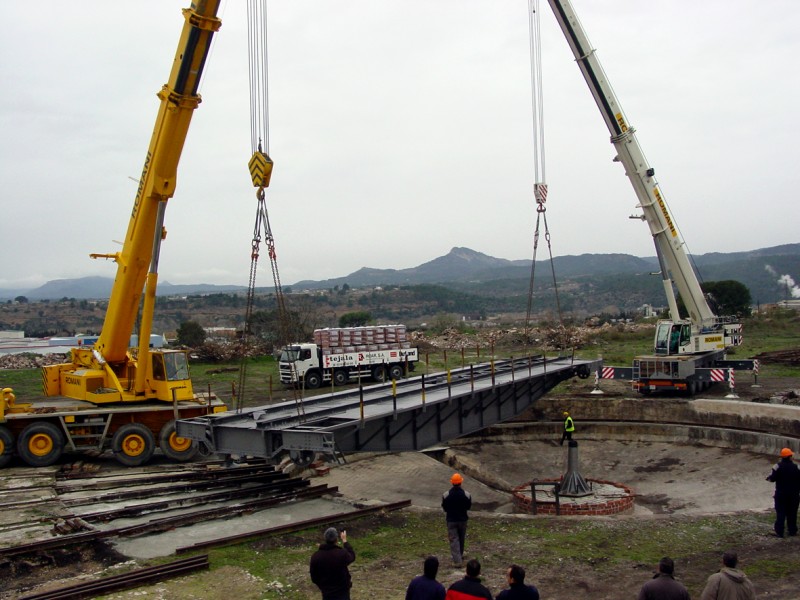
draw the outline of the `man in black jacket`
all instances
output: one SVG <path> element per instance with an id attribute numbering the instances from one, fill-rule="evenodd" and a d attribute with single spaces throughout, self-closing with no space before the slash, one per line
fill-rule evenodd
<path id="1" fill-rule="evenodd" d="M 463 477 L 456 472 L 450 479 L 452 487 L 443 494 L 442 507 L 445 512 L 452 560 L 455 567 L 461 567 L 462 565 L 469 510 L 472 502 L 470 493 L 462 489 Z"/>
<path id="2" fill-rule="evenodd" d="M 774 504 L 776 515 L 774 527 L 775 534 L 779 537 L 783 537 L 785 524 L 789 536 L 796 536 L 798 531 L 797 522 L 798 507 L 800 503 L 800 468 L 792 461 L 793 451 L 789 448 L 783 448 L 780 453 L 781 459 L 772 469 L 771 473 L 767 476 L 767 480 L 775 483 Z"/>
<path id="3" fill-rule="evenodd" d="M 312 580 L 320 589 L 322 596 L 322 600 L 350 600 L 350 588 L 352 584 L 348 567 L 355 559 L 355 551 L 347 541 L 347 535 L 344 529 L 341 534 L 342 547 L 338 546 L 339 533 L 332 527 L 326 530 L 324 534 L 324 542 L 312 556 L 310 562 L 310 575 Z"/>
<path id="4" fill-rule="evenodd" d="M 649 581 L 643 585 L 637 597 L 637 600 L 690 600 L 689 594 L 685 586 L 674 578 L 674 561 L 668 557 L 663 557 L 660 561 L 658 567 L 658 573 Z"/>
<path id="5" fill-rule="evenodd" d="M 481 566 L 478 560 L 473 559 L 467 562 L 465 577 L 455 582 L 448 588 L 446 600 L 493 600 L 491 592 L 482 584 L 479 576 L 481 571 Z"/>

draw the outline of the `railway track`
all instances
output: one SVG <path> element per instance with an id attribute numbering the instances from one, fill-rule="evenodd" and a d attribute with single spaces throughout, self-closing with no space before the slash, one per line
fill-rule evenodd
<path id="1" fill-rule="evenodd" d="M 126 559 L 117 549 L 122 539 L 154 535 L 181 536 L 180 529 L 198 524 L 218 523 L 211 538 L 199 543 L 210 547 L 235 543 L 284 531 L 296 531 L 323 523 L 340 522 L 382 510 L 395 510 L 402 507 L 379 507 L 330 514 L 330 509 L 322 513 L 327 515 L 273 528 L 260 529 L 241 519 L 230 522 L 237 527 L 227 528 L 224 521 L 283 505 L 293 506 L 285 513 L 314 514 L 313 503 L 306 509 L 299 508 L 310 500 L 338 493 L 338 488 L 287 475 L 262 461 L 223 468 L 220 463 L 201 463 L 182 465 L 157 465 L 138 470 L 114 469 L 79 476 L 71 470 L 44 478 L 41 473 L 27 470 L 7 471 L 8 478 L 0 489 L 0 505 L 6 509 L 6 516 L 0 528 L 0 598 L 16 598 L 41 582 L 44 570 L 58 572 L 57 578 L 72 577 L 86 569 L 86 564 L 115 563 Z M 77 588 L 62 595 L 34 594 L 25 598 L 75 598 L 106 593 L 113 590 L 87 584 L 85 590 Z M 139 570 L 140 574 L 132 574 L 119 580 L 121 585 L 131 587 L 148 581 L 147 577 L 161 577 L 157 571 Z M 34 492 L 39 501 L 23 501 Z M 243 522 L 252 529 L 241 534 L 240 529 Z M 152 538 L 160 541 L 147 543 L 161 547 L 161 538 Z M 167 568 L 162 575 L 168 578 L 172 572 Z M 175 574 L 184 568 L 177 563 Z M 196 547 L 182 552 L 197 552 Z"/>
<path id="2" fill-rule="evenodd" d="M 19 600 L 72 600 L 92 597 L 126 589 L 132 588 L 209 568 L 208 555 L 199 555 L 148 568 L 137 569 L 124 574 L 108 577 L 95 581 L 62 587 L 54 590 L 22 596 Z"/>

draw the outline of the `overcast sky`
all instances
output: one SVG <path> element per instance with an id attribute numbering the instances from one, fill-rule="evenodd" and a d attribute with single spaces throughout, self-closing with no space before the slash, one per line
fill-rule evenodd
<path id="1" fill-rule="evenodd" d="M 398 269 L 416 266 L 462 246 L 509 260 L 531 258 L 535 218 L 527 0 L 274 0 L 269 3 L 270 153 L 276 165 L 267 197 L 282 283 L 342 276 L 365 266 Z M 730 252 L 798 242 L 800 82 L 793 65 L 800 51 L 798 0 L 603 0 L 574 0 L 574 5 L 648 157 L 691 253 Z M 159 103 L 155 94 L 167 80 L 188 0 L 6 2 L 2 2 L 5 25 L 0 41 L 0 161 L 2 242 L 0 288 L 30 288 L 52 279 L 116 275 L 114 263 L 88 259 L 89 252 L 117 252 L 125 231 Z M 159 279 L 173 283 L 247 284 L 256 201 L 246 166 L 250 153 L 245 2 L 227 0 L 201 89 L 203 100 L 192 122 L 166 218 L 168 236 L 162 247 Z M 541 2 L 548 216 L 554 255 L 615 252 L 651 257 L 654 252 L 646 224 L 629 220 L 637 201 L 611 146 L 607 130 L 546 2 Z M 268 264 L 260 270 L 259 285 L 272 285 Z"/>

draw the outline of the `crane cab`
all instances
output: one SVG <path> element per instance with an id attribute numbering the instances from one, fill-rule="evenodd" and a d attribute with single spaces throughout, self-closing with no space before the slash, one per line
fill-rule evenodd
<path id="1" fill-rule="evenodd" d="M 135 354 L 135 350 L 131 351 L 121 370 L 116 370 L 112 364 L 88 364 L 73 356 L 73 362 L 43 367 L 43 383 L 45 396 L 64 396 L 97 404 L 119 402 L 137 402 L 155 400 L 168 402 L 195 399 L 189 373 L 188 353 L 184 350 L 149 350 L 143 362 Z M 134 386 L 136 371 L 141 366 L 147 369 L 145 390 L 141 393 L 135 393 Z M 73 355 L 90 351 L 73 351 Z M 76 363 L 84 365 L 76 369 Z"/>

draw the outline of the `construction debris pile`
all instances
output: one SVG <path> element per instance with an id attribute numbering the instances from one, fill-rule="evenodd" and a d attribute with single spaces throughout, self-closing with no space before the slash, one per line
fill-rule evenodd
<path id="1" fill-rule="evenodd" d="M 791 366 L 800 366 L 800 348 L 782 350 L 762 353 L 754 357 L 762 363 L 767 364 L 779 364 Z"/>
<path id="2" fill-rule="evenodd" d="M 504 347 L 522 347 L 527 346 L 549 351 L 567 348 L 580 348 L 589 345 L 594 337 L 612 330 L 617 330 L 626 332 L 637 330 L 643 326 L 634 323 L 618 324 L 605 324 L 598 326 L 543 326 L 532 328 L 485 329 L 472 333 L 465 333 L 455 328 L 448 328 L 441 333 L 433 335 L 422 331 L 412 331 L 408 338 L 421 347 L 425 345 L 438 349 L 458 349 Z M 652 324 L 644 326 L 652 328 Z"/>
<path id="3" fill-rule="evenodd" d="M 800 390 L 795 389 L 793 390 L 787 390 L 774 395 L 770 397 L 769 402 L 771 404 L 778 404 L 796 406 L 800 406 Z"/>
<path id="4" fill-rule="evenodd" d="M 38 368 L 49 365 L 64 363 L 67 359 L 66 355 L 62 353 L 39 354 L 33 353 L 23 353 L 21 354 L 12 354 L 0 355 L 0 369 L 27 369 Z"/>

